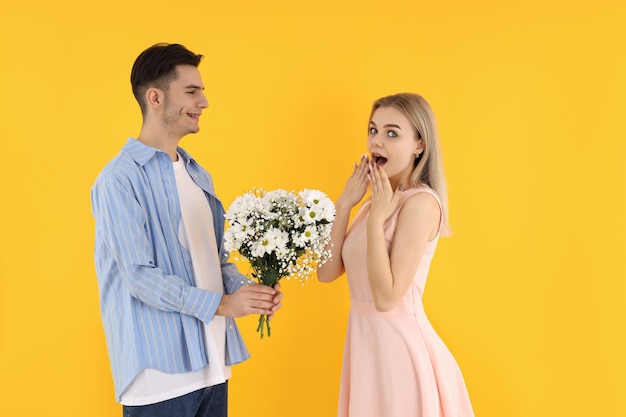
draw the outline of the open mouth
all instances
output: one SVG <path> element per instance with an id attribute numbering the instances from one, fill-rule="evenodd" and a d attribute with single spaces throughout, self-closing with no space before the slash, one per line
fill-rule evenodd
<path id="1" fill-rule="evenodd" d="M 381 167 L 385 165 L 387 161 L 387 158 L 377 154 L 372 154 L 372 158 L 374 162 L 376 165 Z"/>

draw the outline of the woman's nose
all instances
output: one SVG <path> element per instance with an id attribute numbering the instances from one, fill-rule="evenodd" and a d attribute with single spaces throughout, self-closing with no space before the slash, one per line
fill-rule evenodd
<path id="1" fill-rule="evenodd" d="M 382 142 L 380 137 L 377 133 L 377 135 L 374 135 L 371 139 L 372 145 L 379 148 L 382 147 Z"/>

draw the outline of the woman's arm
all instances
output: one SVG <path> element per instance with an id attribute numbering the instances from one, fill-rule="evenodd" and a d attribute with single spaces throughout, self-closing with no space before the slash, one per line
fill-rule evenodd
<path id="1" fill-rule="evenodd" d="M 400 301 L 408 289 L 425 249 L 427 242 L 436 236 L 440 219 L 440 209 L 435 197 L 428 193 L 418 193 L 408 198 L 401 208 L 398 217 L 394 238 L 388 251 L 384 235 L 383 225 L 397 207 L 401 189 L 393 192 L 384 171 L 375 167 L 372 177 L 372 201 L 367 222 L 367 262 L 368 278 L 376 309 L 380 311 L 388 311 L 395 307 Z"/>
<path id="2" fill-rule="evenodd" d="M 331 239 L 326 249 L 331 251 L 332 255 L 331 259 L 319 267 L 317 271 L 317 277 L 322 282 L 331 282 L 341 276 L 345 271 L 341 256 L 342 248 L 349 221 L 352 208 L 358 204 L 364 196 L 368 185 L 368 174 L 369 166 L 367 156 L 363 154 L 358 165 L 355 162 L 353 171 L 347 181 L 343 191 L 336 203 L 336 213 L 331 232 Z"/>

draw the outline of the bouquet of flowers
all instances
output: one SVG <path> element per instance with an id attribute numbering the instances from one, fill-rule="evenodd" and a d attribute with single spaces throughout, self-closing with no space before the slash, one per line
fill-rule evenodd
<path id="1" fill-rule="evenodd" d="M 330 259 L 331 252 L 325 248 L 330 240 L 330 234 L 335 214 L 335 205 L 322 191 L 305 189 L 297 194 L 280 189 L 268 192 L 256 188 L 236 198 L 225 214 L 229 227 L 224 234 L 225 248 L 238 259 L 237 254 L 248 260 L 252 271 L 251 276 L 260 283 L 272 287 L 282 278 L 296 278 L 303 284 L 309 279 L 318 266 Z M 265 325 L 268 338 L 271 334 L 269 319 L 264 315 L 260 315 L 257 331 L 263 339 Z"/>

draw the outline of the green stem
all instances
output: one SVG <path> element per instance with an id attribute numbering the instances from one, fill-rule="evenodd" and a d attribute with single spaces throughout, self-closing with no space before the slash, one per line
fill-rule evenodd
<path id="1" fill-rule="evenodd" d="M 259 323 L 257 327 L 256 331 L 261 333 L 261 338 L 263 338 L 263 331 L 264 317 L 262 314 L 259 318 Z"/>
<path id="2" fill-rule="evenodd" d="M 270 337 L 271 333 L 270 322 L 267 316 L 268 315 L 260 315 L 259 319 L 259 323 L 256 331 L 260 333 L 260 338 L 263 339 L 264 335 L 264 330 L 266 327 L 267 331 L 267 336 Z"/>

